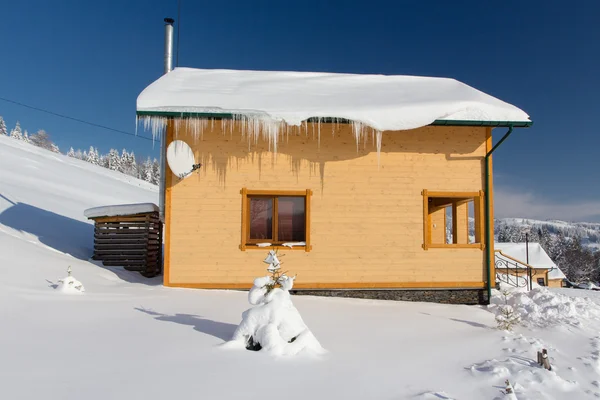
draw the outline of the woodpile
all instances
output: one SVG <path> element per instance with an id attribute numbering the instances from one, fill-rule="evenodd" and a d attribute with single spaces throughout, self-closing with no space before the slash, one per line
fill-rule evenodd
<path id="1" fill-rule="evenodd" d="M 122 266 L 129 271 L 139 271 L 144 277 L 152 277 L 160 274 L 162 267 L 162 225 L 160 221 L 158 212 L 149 212 L 129 215 L 94 217 L 89 218 L 95 221 L 94 238 L 94 252 L 93 259 L 102 261 L 105 266 Z"/>

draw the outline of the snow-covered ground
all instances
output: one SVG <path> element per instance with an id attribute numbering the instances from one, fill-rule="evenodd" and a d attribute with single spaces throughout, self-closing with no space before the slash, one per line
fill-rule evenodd
<path id="1" fill-rule="evenodd" d="M 85 209 L 101 205 L 157 201 L 156 188 L 138 180 L 5 138 L 0 139 L 0 399 L 163 399 L 167 398 L 258 399 L 283 396 L 287 399 L 502 399 L 505 378 L 512 382 L 518 399 L 582 399 L 600 397 L 600 292 L 566 289 L 511 294 L 509 301 L 516 310 L 524 311 L 523 324 L 510 333 L 497 330 L 493 311 L 499 306 L 485 307 L 291 296 L 303 320 L 328 353 L 282 357 L 221 346 L 230 340 L 248 306 L 247 292 L 164 289 L 159 278 L 145 279 L 136 273 L 91 264 L 92 227 L 82 214 Z M 85 293 L 72 296 L 56 289 L 71 265 L 72 275 L 85 286 Z M 536 351 L 547 347 L 554 370 L 547 371 L 536 366 Z"/>

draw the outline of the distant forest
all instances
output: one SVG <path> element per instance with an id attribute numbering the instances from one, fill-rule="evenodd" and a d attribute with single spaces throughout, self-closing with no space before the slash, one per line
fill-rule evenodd
<path id="1" fill-rule="evenodd" d="M 82 151 L 81 149 L 74 150 L 72 146 L 66 154 L 67 156 L 88 162 L 105 168 L 123 173 L 148 182 L 153 184 L 158 185 L 160 178 L 160 165 L 158 160 L 147 158 L 145 161 L 137 160 L 133 151 L 129 152 L 124 148 L 120 153 L 117 149 L 112 149 L 106 154 L 100 154 L 96 148 L 92 146 L 87 150 Z M 8 136 L 16 140 L 22 141 L 56 153 L 61 153 L 59 147 L 51 141 L 50 136 L 45 130 L 39 130 L 35 133 L 30 135 L 27 130 L 23 131 L 18 121 L 13 129 L 8 132 L 4 119 L 0 115 L 0 135 Z"/>

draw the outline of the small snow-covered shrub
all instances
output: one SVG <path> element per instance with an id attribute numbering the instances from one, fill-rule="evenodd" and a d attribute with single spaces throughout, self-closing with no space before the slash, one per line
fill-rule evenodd
<path id="1" fill-rule="evenodd" d="M 588 298 L 569 296 L 545 287 L 538 287 L 530 291 L 519 289 L 506 290 L 506 295 L 496 291 L 491 300 L 490 310 L 498 315 L 502 307 L 509 305 L 520 318 L 519 324 L 525 326 L 545 327 L 557 325 L 564 325 L 579 326 L 589 319 L 600 320 L 600 305 Z"/>
<path id="2" fill-rule="evenodd" d="M 58 280 L 58 284 L 56 289 L 64 293 L 69 294 L 83 294 L 85 291 L 85 289 L 81 282 L 75 279 L 71 274 L 72 271 L 70 265 L 67 270 L 68 274 L 66 278 Z"/>
<path id="3" fill-rule="evenodd" d="M 520 321 L 520 315 L 513 308 L 509 303 L 508 305 L 508 300 L 510 293 L 508 290 L 503 290 L 501 293 L 505 303 L 497 307 L 496 314 L 495 318 L 499 329 L 511 331 L 515 325 L 518 325 Z"/>
<path id="4" fill-rule="evenodd" d="M 256 278 L 248 296 L 248 302 L 254 306 L 242 313 L 242 321 L 234 333 L 229 345 L 235 347 L 244 347 L 250 350 L 262 350 L 275 355 L 293 355 L 303 352 L 318 354 L 325 352 L 320 344 L 305 324 L 298 311 L 293 305 L 289 291 L 292 289 L 295 278 L 279 272 L 280 263 L 276 252 L 270 251 L 267 257 L 264 261 L 269 264 L 268 270 L 272 275 Z"/>

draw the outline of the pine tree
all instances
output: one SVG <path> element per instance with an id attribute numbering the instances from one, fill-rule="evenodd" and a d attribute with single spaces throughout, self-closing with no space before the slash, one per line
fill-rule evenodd
<path id="1" fill-rule="evenodd" d="M 132 151 L 133 152 L 129 153 L 128 160 L 129 175 L 130 175 L 137 178 L 139 174 L 138 169 L 138 164 L 137 164 L 134 152 Z"/>
<path id="2" fill-rule="evenodd" d="M 137 166 L 135 160 L 135 156 L 133 152 L 129 154 L 124 148 L 121 157 L 121 164 L 122 172 L 133 177 L 137 177 Z"/>
<path id="3" fill-rule="evenodd" d="M 60 153 L 60 149 L 59 148 L 55 143 L 51 143 L 51 148 L 50 150 L 55 153 Z"/>
<path id="4" fill-rule="evenodd" d="M 0 135 L 9 135 L 5 122 L 2 116 L 0 116 Z"/>
<path id="5" fill-rule="evenodd" d="M 84 156 L 81 150 L 79 148 L 75 153 L 75 158 L 80 160 L 84 160 Z"/>
<path id="6" fill-rule="evenodd" d="M 110 149 L 110 150 L 107 156 L 108 160 L 108 167 L 110 170 L 122 172 L 121 158 L 117 150 L 115 149 Z"/>
<path id="7" fill-rule="evenodd" d="M 19 121 L 17 121 L 15 127 L 10 133 L 10 137 L 18 140 L 22 140 L 23 138 L 23 137 L 20 124 Z"/>
<path id="8" fill-rule="evenodd" d="M 27 130 L 24 130 L 23 137 L 23 141 L 27 143 L 32 143 L 31 138 L 30 138 Z"/>
<path id="9" fill-rule="evenodd" d="M 99 164 L 101 166 L 108 169 L 109 167 L 108 159 L 108 155 L 100 155 Z"/>
<path id="10" fill-rule="evenodd" d="M 147 182 L 154 183 L 153 169 L 153 165 L 151 160 L 149 156 L 146 161 L 143 163 L 142 168 L 142 174 L 141 178 L 145 181 Z"/>
<path id="11" fill-rule="evenodd" d="M 152 170 L 153 180 L 154 181 L 150 182 L 156 185 L 159 185 L 160 179 L 160 164 L 158 160 L 154 159 L 152 166 Z"/>
<path id="12" fill-rule="evenodd" d="M 73 148 L 74 147 L 70 147 L 69 151 L 67 152 L 67 156 L 69 157 L 76 158 L 76 154 Z"/>
<path id="13" fill-rule="evenodd" d="M 86 155 L 86 161 L 89 162 L 94 165 L 99 165 L 99 161 L 98 154 L 97 150 L 92 146 L 90 146 L 90 148 Z"/>

